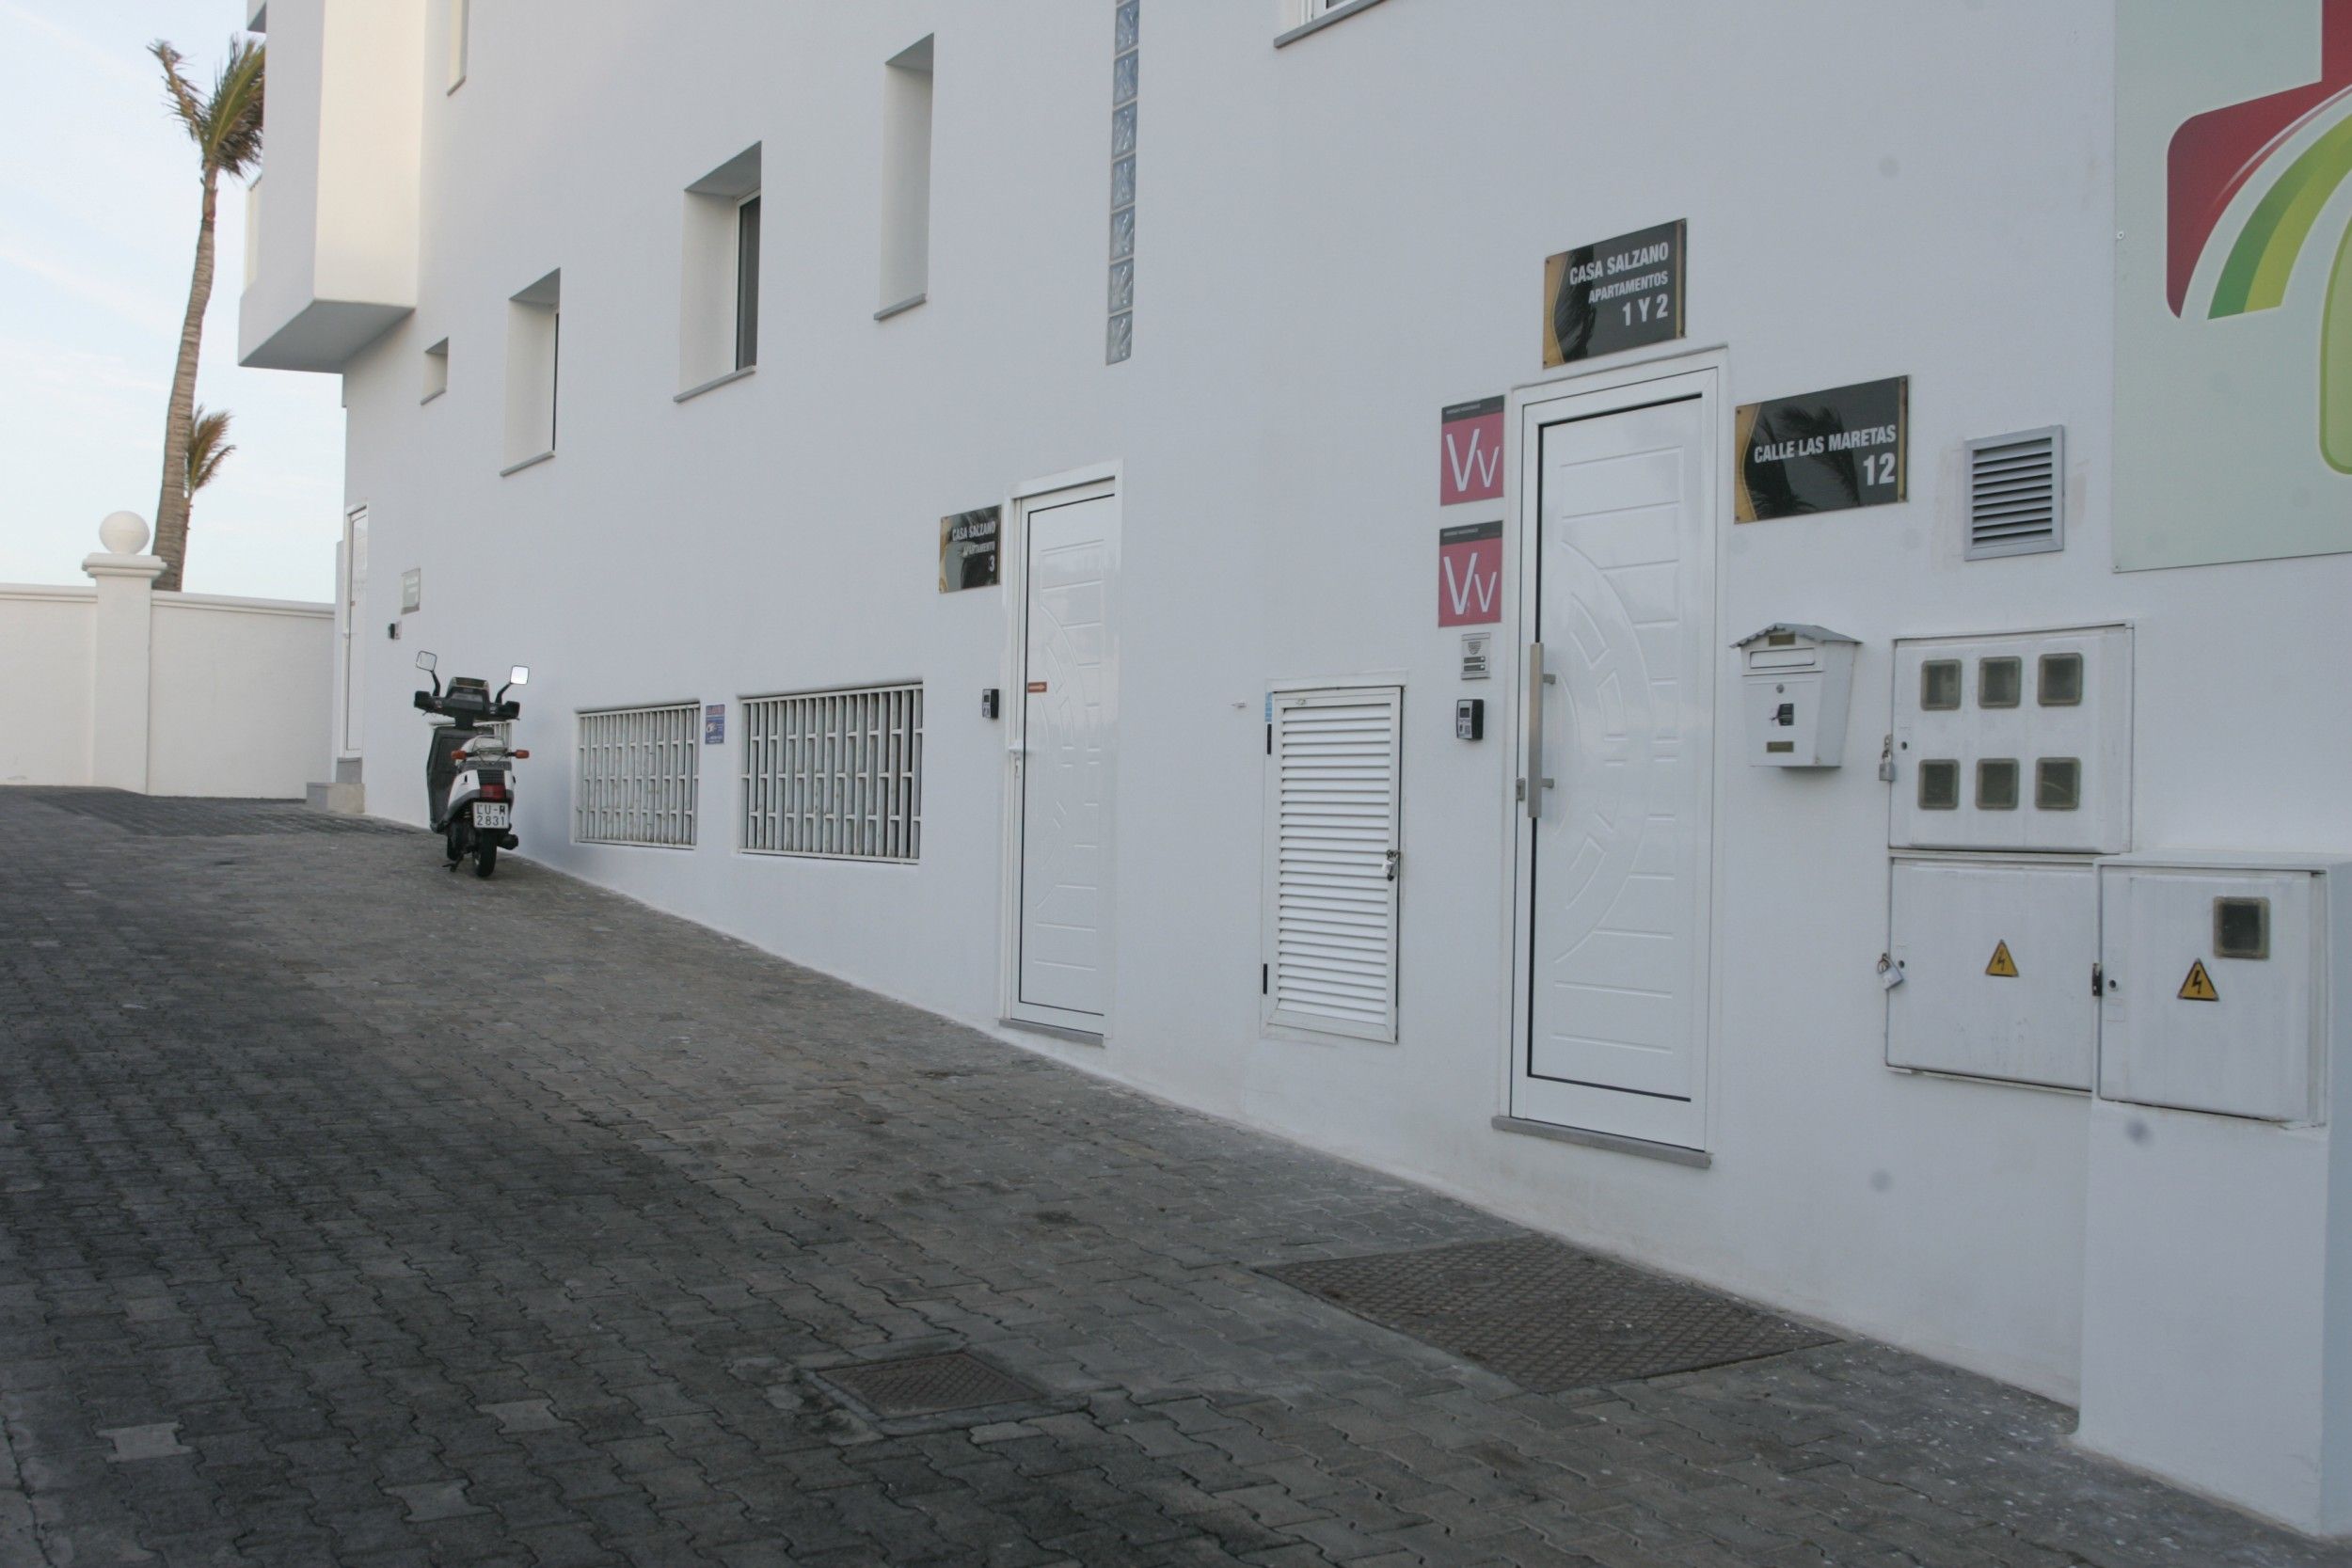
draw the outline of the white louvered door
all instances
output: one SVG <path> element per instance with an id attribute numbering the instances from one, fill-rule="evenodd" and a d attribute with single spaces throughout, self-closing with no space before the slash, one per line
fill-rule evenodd
<path id="1" fill-rule="evenodd" d="M 1395 1039 L 1400 852 L 1399 821 L 1402 689 L 1391 685 L 1281 691 L 1272 697 L 1268 745 L 1264 1015 L 1267 1023 L 1384 1041 Z"/>

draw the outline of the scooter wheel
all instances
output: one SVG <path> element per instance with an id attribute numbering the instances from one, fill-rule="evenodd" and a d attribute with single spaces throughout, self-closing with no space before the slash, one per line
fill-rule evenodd
<path id="1" fill-rule="evenodd" d="M 474 873 L 479 878 L 489 878 L 496 868 L 499 845 L 495 839 L 481 836 L 477 842 L 473 854 Z"/>

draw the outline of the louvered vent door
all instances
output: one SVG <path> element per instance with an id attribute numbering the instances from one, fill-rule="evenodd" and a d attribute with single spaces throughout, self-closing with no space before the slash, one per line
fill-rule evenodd
<path id="1" fill-rule="evenodd" d="M 1973 441 L 1967 447 L 1969 494 L 1966 559 L 1980 559 L 2060 550 L 2063 546 L 2063 427 L 2049 428 Z"/>
<path id="2" fill-rule="evenodd" d="M 1273 697 L 1269 736 L 1265 1017 L 1268 1022 L 1376 1040 L 1395 1039 L 1399 850 L 1399 790 L 1402 689 L 1393 686 L 1279 692 Z"/>

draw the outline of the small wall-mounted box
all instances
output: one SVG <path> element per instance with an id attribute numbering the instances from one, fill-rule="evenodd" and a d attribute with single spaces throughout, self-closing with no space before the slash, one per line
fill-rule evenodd
<path id="1" fill-rule="evenodd" d="M 1741 696 L 1747 760 L 1752 767 L 1835 768 L 1842 764 L 1856 640 L 1816 625 L 1777 623 L 1733 643 L 1742 657 Z"/>

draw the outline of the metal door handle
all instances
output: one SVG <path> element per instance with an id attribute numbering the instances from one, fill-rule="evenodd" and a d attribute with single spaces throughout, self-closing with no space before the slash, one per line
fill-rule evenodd
<path id="1" fill-rule="evenodd" d="M 1393 882 L 1398 879 L 1400 867 L 1401 850 L 1392 847 L 1385 851 L 1385 877 L 1388 881 Z"/>
<path id="2" fill-rule="evenodd" d="M 1526 689 L 1522 708 L 1523 725 L 1522 749 L 1525 772 L 1519 789 L 1530 820 L 1541 818 L 1543 790 L 1549 783 L 1543 776 L 1542 745 L 1543 741 L 1544 649 L 1540 641 L 1528 644 L 1524 663 Z"/>

